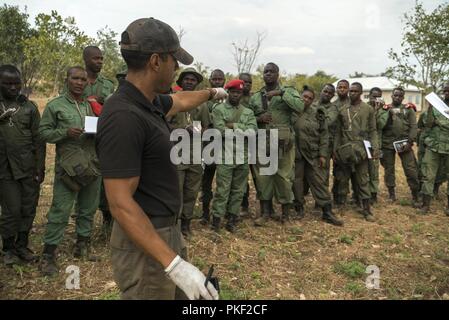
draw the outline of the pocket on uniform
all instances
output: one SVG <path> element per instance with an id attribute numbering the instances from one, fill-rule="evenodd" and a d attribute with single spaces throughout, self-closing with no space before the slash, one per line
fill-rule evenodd
<path id="1" fill-rule="evenodd" d="M 116 221 L 114 221 L 111 235 L 110 244 L 111 248 L 117 249 L 118 250 L 135 251 L 139 250 L 121 227 Z"/>

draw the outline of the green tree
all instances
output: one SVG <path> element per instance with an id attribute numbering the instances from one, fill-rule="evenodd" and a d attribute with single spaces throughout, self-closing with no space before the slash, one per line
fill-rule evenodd
<path id="1" fill-rule="evenodd" d="M 397 53 L 391 48 L 389 52 L 389 57 L 393 60 L 396 65 L 388 70 L 388 74 L 406 84 L 412 84 L 426 91 L 437 91 L 441 85 L 449 76 L 449 52 L 448 47 L 449 25 L 449 4 L 445 3 L 440 5 L 430 13 L 426 12 L 422 3 L 416 2 L 414 9 L 410 12 L 404 14 L 404 32 L 401 44 L 401 52 Z"/>
<path id="2" fill-rule="evenodd" d="M 98 31 L 97 32 L 97 37 L 93 43 L 93 44 L 98 46 L 102 50 L 104 57 L 104 62 L 102 72 L 103 75 L 108 78 L 115 81 L 116 79 L 116 74 L 124 69 L 125 63 L 121 56 L 118 43 L 116 39 L 117 33 L 106 26 Z"/>
<path id="3" fill-rule="evenodd" d="M 9 6 L 5 4 L 0 9 L 0 64 L 11 64 L 16 66 L 21 70 L 25 91 L 30 78 L 32 79 L 36 70 L 35 66 L 31 65 L 27 66 L 23 63 L 26 61 L 24 46 L 25 41 L 34 35 L 35 31 L 30 26 L 28 19 L 29 15 L 25 12 L 21 12 L 18 6 Z"/>
<path id="4" fill-rule="evenodd" d="M 28 22 L 28 14 L 21 12 L 18 6 L 9 6 L 5 4 L 0 9 L 0 64 L 12 64 L 20 67 L 24 60 L 24 52 L 23 41 L 31 36 L 32 31 Z"/>
<path id="5" fill-rule="evenodd" d="M 49 14 L 39 13 L 35 19 L 36 29 L 36 34 L 30 38 L 24 41 L 25 63 L 26 66 L 33 66 L 37 69 L 34 78 L 29 81 L 28 86 L 32 88 L 38 85 L 38 88 L 45 93 L 54 95 L 59 92 L 62 88 L 68 66 L 82 65 L 82 49 L 92 40 L 77 28 L 74 17 L 69 17 L 64 19 L 54 10 Z"/>

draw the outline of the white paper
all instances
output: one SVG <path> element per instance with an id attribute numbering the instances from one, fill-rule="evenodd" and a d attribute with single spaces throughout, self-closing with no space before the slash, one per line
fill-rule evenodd
<path id="1" fill-rule="evenodd" d="M 370 142 L 371 141 L 364 140 L 363 141 L 367 155 L 368 159 L 372 159 L 372 155 L 371 154 L 370 149 L 372 146 Z"/>
<path id="2" fill-rule="evenodd" d="M 97 132 L 97 127 L 98 117 L 86 116 L 85 119 L 85 129 L 84 127 L 85 133 L 92 134 L 96 134 Z"/>
<path id="3" fill-rule="evenodd" d="M 438 95 L 433 92 L 429 94 L 425 97 L 425 98 L 428 102 L 444 116 L 448 119 L 449 119 L 449 107 L 442 101 Z"/>

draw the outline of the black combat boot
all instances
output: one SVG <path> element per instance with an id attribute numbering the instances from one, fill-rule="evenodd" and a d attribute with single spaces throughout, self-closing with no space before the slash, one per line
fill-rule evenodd
<path id="1" fill-rule="evenodd" d="M 209 224 L 210 219 L 210 215 L 209 206 L 205 206 L 203 202 L 203 212 L 200 223 L 205 226 Z"/>
<path id="2" fill-rule="evenodd" d="M 89 250 L 90 238 L 86 237 L 78 236 L 77 240 L 75 245 L 73 254 L 75 258 L 80 258 L 78 259 L 87 258 L 89 254 Z"/>
<path id="3" fill-rule="evenodd" d="M 181 221 L 181 231 L 185 239 L 190 239 L 192 235 L 191 228 L 190 230 L 191 220 L 189 219 L 182 218 Z"/>
<path id="4" fill-rule="evenodd" d="M 39 268 L 40 268 L 41 273 L 45 276 L 53 276 L 59 273 L 59 269 L 56 263 L 56 256 L 55 252 L 57 247 L 56 245 L 49 245 L 45 244 Z"/>
<path id="5" fill-rule="evenodd" d="M 389 199 L 389 200 L 393 202 L 397 200 L 396 197 L 395 192 L 395 188 L 393 187 L 388 187 Z"/>
<path id="6" fill-rule="evenodd" d="M 289 204 L 282 204 L 282 210 L 281 223 L 285 223 L 290 221 L 290 215 L 291 205 Z"/>
<path id="7" fill-rule="evenodd" d="M 332 224 L 336 226 L 343 226 L 343 221 L 339 220 L 333 215 L 332 210 L 331 204 L 329 203 L 322 208 L 323 216 L 322 214 L 322 219 L 326 222 Z"/>
<path id="8" fill-rule="evenodd" d="M 259 218 L 257 218 L 254 222 L 255 226 L 264 226 L 269 219 L 270 215 L 270 201 L 264 200 L 260 200 L 260 208 L 261 210 Z"/>
<path id="9" fill-rule="evenodd" d="M 229 218 L 228 219 L 225 227 L 227 231 L 231 232 L 229 233 L 234 233 L 236 228 L 237 222 L 237 216 L 232 214 L 229 214 Z"/>
<path id="10" fill-rule="evenodd" d="M 352 195 L 350 202 L 350 204 L 357 207 L 362 208 L 363 205 L 361 200 L 358 194 L 358 193 L 353 192 Z"/>
<path id="11" fill-rule="evenodd" d="M 423 202 L 421 207 L 419 211 L 419 213 L 424 214 L 424 215 L 429 213 L 430 209 L 430 204 L 432 197 L 432 196 L 427 195 L 423 194 Z"/>
<path id="12" fill-rule="evenodd" d="M 273 200 L 269 200 L 269 214 L 271 219 L 275 221 L 281 221 L 282 217 L 279 213 L 277 213 L 275 209 L 273 204 Z"/>
<path id="13" fill-rule="evenodd" d="M 221 218 L 219 217 L 213 216 L 212 223 L 211 227 L 214 232 L 219 233 L 221 228 Z"/>
<path id="14" fill-rule="evenodd" d="M 373 222 L 375 221 L 375 219 L 371 211 L 370 206 L 370 199 L 364 199 L 362 200 L 363 210 L 363 214 L 366 221 Z"/>
<path id="15" fill-rule="evenodd" d="M 413 208 L 418 208 L 420 207 L 419 198 L 419 190 L 412 190 L 412 204 Z"/>
<path id="16" fill-rule="evenodd" d="M 15 236 L 6 238 L 2 237 L 3 247 L 4 256 L 3 259 L 5 265 L 8 266 L 12 266 L 20 263 L 20 259 L 17 253 L 15 245 Z"/>
<path id="17" fill-rule="evenodd" d="M 36 260 L 36 256 L 35 256 L 33 251 L 28 248 L 28 243 L 29 233 L 27 232 L 19 232 L 17 237 L 16 244 L 16 250 L 17 254 L 23 261 L 27 262 L 31 262 L 35 260 Z"/>
<path id="18" fill-rule="evenodd" d="M 295 208 L 296 214 L 295 219 L 300 220 L 304 218 L 305 217 L 305 213 L 303 204 L 301 203 L 297 203 L 295 204 Z"/>

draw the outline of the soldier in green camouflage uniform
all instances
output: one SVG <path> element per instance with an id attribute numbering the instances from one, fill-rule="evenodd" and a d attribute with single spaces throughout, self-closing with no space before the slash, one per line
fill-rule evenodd
<path id="1" fill-rule="evenodd" d="M 52 275 L 58 273 L 58 268 L 56 264 L 55 251 L 63 239 L 68 220 L 75 201 L 77 201 L 78 209 L 76 220 L 76 228 L 77 240 L 74 252 L 76 258 L 86 257 L 88 253 L 88 247 L 92 231 L 94 215 L 98 206 L 101 181 L 98 161 L 95 150 L 95 135 L 84 133 L 84 122 L 86 116 L 94 116 L 88 102 L 82 98 L 87 80 L 87 73 L 81 67 L 71 67 L 67 74 L 67 92 L 48 102 L 41 119 L 39 130 L 40 137 L 44 142 L 56 144 L 56 154 L 55 173 L 52 204 L 47 215 L 48 220 L 44 237 L 44 247 L 41 264 L 41 270 L 44 275 Z"/>
<path id="2" fill-rule="evenodd" d="M 227 146 L 223 138 L 222 164 L 217 164 L 216 177 L 216 190 L 212 205 L 212 214 L 213 216 L 212 227 L 215 232 L 219 232 L 222 218 L 227 214 L 228 220 L 226 224 L 226 229 L 230 232 L 234 232 L 235 230 L 239 209 L 247 182 L 249 169 L 248 164 L 248 157 L 246 144 L 243 156 L 243 164 L 238 164 L 236 152 L 235 142 Z M 248 130 L 253 130 L 254 136 L 257 129 L 257 122 L 252 110 L 245 107 L 240 104 L 240 100 L 243 94 L 243 81 L 239 80 L 232 80 L 224 87 L 228 90 L 229 96 L 227 101 L 218 105 L 214 108 L 212 117 L 214 128 L 220 131 L 224 139 L 226 130 L 233 130 L 235 134 L 239 134 Z M 233 163 L 225 163 L 225 155 L 228 151 L 232 153 Z"/>
<path id="3" fill-rule="evenodd" d="M 371 203 L 373 204 L 377 202 L 377 195 L 379 191 L 379 159 L 369 159 L 369 175 L 370 179 Z M 382 98 L 382 91 L 379 87 L 375 87 L 370 89 L 369 95 L 369 99 L 368 104 L 375 110 L 376 120 L 380 109 L 382 108 L 384 104 Z M 381 132 L 382 131 L 378 130 L 378 140 L 381 144 Z"/>
<path id="4" fill-rule="evenodd" d="M 333 162 L 333 182 L 332 191 L 334 202 L 337 206 L 341 206 L 345 204 L 347 196 L 349 192 L 349 187 L 348 180 L 344 178 L 345 172 L 336 162 Z M 333 103 L 337 108 L 338 112 L 345 106 L 350 104 L 349 95 L 349 82 L 343 78 L 342 80 L 338 81 L 336 90 L 337 94 L 337 99 Z"/>
<path id="5" fill-rule="evenodd" d="M 424 140 L 424 143 L 426 148 L 424 157 L 422 161 L 422 167 L 423 181 L 421 191 L 423 198 L 423 204 L 420 212 L 424 214 L 428 213 L 430 209 L 430 204 L 434 189 L 435 180 L 439 170 L 443 166 L 449 169 L 449 120 L 437 110 L 430 105 L 426 115 L 423 119 L 423 123 L 427 130 L 427 135 Z M 449 106 L 449 83 L 443 87 L 444 102 Z M 448 206 L 446 210 L 446 214 L 449 215 L 449 183 L 448 185 L 447 191 L 448 201 Z"/>
<path id="6" fill-rule="evenodd" d="M 417 140 L 418 149 L 417 153 L 417 157 L 418 177 L 420 185 L 419 190 L 421 190 L 422 184 L 422 177 L 423 179 L 422 170 L 422 161 L 424 157 L 426 148 L 424 142 L 424 141 L 427 136 L 429 130 L 424 125 L 424 120 L 426 117 L 427 111 L 420 113 L 417 125 L 418 129 Z M 440 185 L 447 181 L 447 173 L 446 169 L 444 165 L 439 167 L 437 175 L 435 179 L 434 192 L 434 196 L 438 195 Z M 422 196 L 421 191 L 418 195 Z"/>
<path id="7" fill-rule="evenodd" d="M 88 77 L 88 82 L 83 94 L 84 98 L 91 100 L 93 99 L 102 105 L 103 105 L 107 97 L 109 97 L 114 91 L 114 83 L 100 74 L 103 64 L 103 53 L 97 46 L 87 46 L 83 52 L 83 58 Z M 102 182 L 101 184 L 99 208 L 102 212 L 103 218 L 103 233 L 107 238 L 112 230 L 112 218 L 104 191 L 104 186 Z"/>
<path id="8" fill-rule="evenodd" d="M 247 108 L 249 108 L 249 103 L 252 93 L 251 95 L 252 83 L 252 78 L 251 74 L 247 73 L 241 73 L 238 78 L 244 82 L 243 95 L 240 101 L 240 104 Z M 240 216 L 244 217 L 248 216 L 249 212 L 248 213 L 249 205 L 249 200 L 250 186 L 248 182 L 246 188 L 246 189 L 243 197 L 241 207 L 241 211 Z M 253 181 L 255 181 L 252 172 L 254 172 L 254 168 L 251 164 L 250 166 L 250 170 L 253 177 Z"/>
<path id="9" fill-rule="evenodd" d="M 337 124 L 337 119 L 339 111 L 338 107 L 331 101 L 335 94 L 335 87 L 331 84 L 326 84 L 323 88 L 320 95 L 320 99 L 314 103 L 314 107 L 321 110 L 325 110 L 326 121 L 328 128 L 328 135 L 329 139 L 328 148 L 328 152 L 326 158 L 326 167 L 327 171 L 326 180 L 326 185 L 329 190 L 330 170 L 330 161 L 332 157 L 333 147 Z"/>
<path id="10" fill-rule="evenodd" d="M 202 209 L 203 211 L 201 219 L 201 224 L 206 225 L 209 223 L 210 217 L 210 203 L 213 197 L 212 186 L 213 181 L 215 174 L 216 168 L 216 164 L 206 164 L 204 168 L 201 187 L 202 193 Z M 219 69 L 214 69 L 211 73 L 209 81 L 212 88 L 223 88 L 225 81 L 225 76 L 223 71 Z M 208 101 L 207 106 L 210 114 L 212 114 L 214 107 L 219 104 L 215 101 Z M 203 146 L 208 145 L 205 142 Z"/>
<path id="11" fill-rule="evenodd" d="M 5 265 L 11 265 L 19 263 L 21 259 L 27 263 L 35 259 L 28 245 L 28 239 L 36 213 L 38 201 L 40 185 L 44 179 L 45 173 L 45 144 L 39 139 L 38 130 L 40 119 L 40 115 L 36 104 L 20 94 L 22 83 L 21 75 L 18 69 L 11 65 L 1 65 L 0 70 L 0 198 L 2 211 L 0 217 L 0 234 L 2 238 Z"/>
<path id="12" fill-rule="evenodd" d="M 191 155 L 188 163 L 177 165 L 178 174 L 182 205 L 181 214 L 181 230 L 185 238 L 189 239 L 192 233 L 190 226 L 196 201 L 201 184 L 203 170 L 201 164 L 193 164 L 193 142 L 191 141 L 189 148 L 190 148 Z M 205 103 L 195 109 L 188 112 L 181 112 L 172 117 L 167 119 L 173 129 L 186 129 L 190 134 L 190 139 L 192 139 L 194 128 L 193 121 L 200 121 L 201 127 L 207 129 L 211 123 L 208 109 Z M 185 68 L 180 74 L 177 83 L 182 89 L 182 91 L 194 91 L 199 84 L 203 81 L 203 77 L 193 68 Z M 200 130 L 196 126 L 195 130 Z"/>
<path id="13" fill-rule="evenodd" d="M 374 158 L 378 157 L 378 142 L 375 113 L 372 107 L 361 101 L 361 96 L 363 92 L 363 86 L 359 83 L 353 83 L 350 87 L 349 93 L 351 104 L 342 108 L 338 116 L 337 129 L 337 133 L 334 146 L 335 157 L 339 164 L 341 163 L 345 173 L 345 180 L 349 179 L 351 172 L 354 173 L 357 183 L 357 191 L 362 202 L 363 208 L 363 215 L 367 221 L 375 221 L 370 208 L 370 204 L 371 194 L 369 184 L 368 158 L 364 145 L 364 140 L 370 142 L 372 147 L 372 155 Z"/>
<path id="14" fill-rule="evenodd" d="M 261 217 L 255 220 L 255 224 L 260 226 L 264 224 L 272 213 L 270 208 L 273 197 L 282 205 L 282 218 L 284 222 L 288 219 L 293 200 L 292 186 L 295 155 L 293 123 L 294 119 L 293 115 L 302 113 L 304 109 L 304 104 L 297 90 L 292 87 L 283 86 L 279 84 L 279 67 L 273 63 L 269 63 L 265 66 L 263 75 L 265 86 L 251 97 L 250 106 L 257 118 L 259 128 L 264 129 L 277 129 L 279 134 L 279 155 L 278 168 L 276 174 L 269 176 L 260 175 L 260 165 L 256 165 L 256 178 L 261 206 Z"/>
<path id="15" fill-rule="evenodd" d="M 300 220 L 304 217 L 304 184 L 306 181 L 311 190 L 313 196 L 318 205 L 323 211 L 323 220 L 329 223 L 339 226 L 343 225 L 342 221 L 336 219 L 332 212 L 332 201 L 327 180 L 329 176 L 328 158 L 329 156 L 329 135 L 327 119 L 328 113 L 323 106 L 311 105 L 314 99 L 314 92 L 305 87 L 302 97 L 305 106 L 303 114 L 298 117 L 294 126 L 296 143 L 295 180 L 293 186 L 297 216 Z M 329 102 L 332 97 L 327 92 L 324 94 L 329 96 Z M 326 90 L 332 88 L 328 86 Z"/>
<path id="16" fill-rule="evenodd" d="M 380 133 L 381 139 L 382 156 L 381 163 L 385 170 L 385 183 L 388 188 L 390 200 L 396 200 L 395 191 L 395 166 L 396 152 L 393 143 L 398 141 L 407 140 L 407 144 L 403 151 L 398 152 L 407 181 L 413 197 L 414 205 L 417 206 L 419 189 L 418 170 L 415 155 L 412 148 L 417 139 L 417 130 L 415 110 L 409 105 L 402 104 L 404 97 L 404 90 L 401 88 L 395 88 L 392 94 L 392 105 L 387 105 L 380 109 L 378 115 L 378 128 Z"/>

